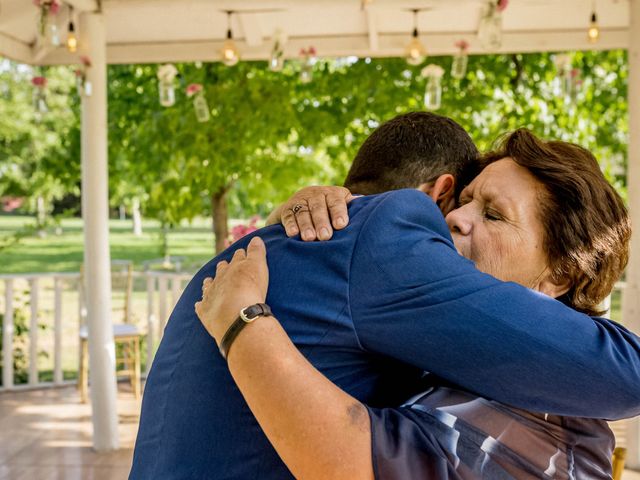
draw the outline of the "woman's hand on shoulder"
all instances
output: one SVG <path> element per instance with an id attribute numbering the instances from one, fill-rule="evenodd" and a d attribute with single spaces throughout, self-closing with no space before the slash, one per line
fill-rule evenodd
<path id="1" fill-rule="evenodd" d="M 292 237 L 300 234 L 303 241 L 328 240 L 332 237 L 334 230 L 340 230 L 346 227 L 349 221 L 347 205 L 355 198 L 347 188 L 336 186 L 313 186 L 304 188 L 297 192 L 283 204 L 269 217 L 267 224 L 282 223 L 288 236 Z"/>
<path id="2" fill-rule="evenodd" d="M 236 250 L 231 262 L 222 261 L 217 264 L 215 278 L 208 277 L 204 279 L 202 288 L 203 292 L 203 299 L 195 304 L 195 309 L 198 316 L 203 325 L 219 345 L 222 338 L 228 329 L 239 315 L 240 310 L 251 305 L 265 302 L 268 287 L 269 275 L 266 259 L 266 247 L 261 238 L 256 236 L 250 242 L 246 251 L 242 249 Z"/>

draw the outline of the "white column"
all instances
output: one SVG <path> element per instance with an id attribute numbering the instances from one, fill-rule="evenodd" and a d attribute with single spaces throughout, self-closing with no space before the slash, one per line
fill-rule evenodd
<path id="1" fill-rule="evenodd" d="M 90 59 L 91 67 L 87 69 L 86 81 L 91 82 L 92 92 L 90 96 L 82 95 L 82 209 L 84 224 L 85 248 L 86 297 L 88 324 L 90 394 L 92 409 L 93 431 L 93 446 L 96 451 L 105 451 L 117 449 L 119 445 L 118 437 L 115 364 L 115 353 L 111 312 L 111 288 L 108 213 L 107 116 L 106 36 L 104 18 L 100 13 L 83 13 L 80 21 L 81 51 Z"/>
<path id="2" fill-rule="evenodd" d="M 631 242 L 631 257 L 626 272 L 626 280 L 627 286 L 623 294 L 622 318 L 626 326 L 635 332 L 640 334 L 640 0 L 629 0 L 630 9 L 629 80 L 628 92 L 629 104 L 629 133 L 627 184 L 629 207 L 633 231 Z M 640 468 L 640 421 L 636 419 L 629 422 L 627 466 L 634 468 Z"/>
<path id="3" fill-rule="evenodd" d="M 13 290 L 13 279 L 7 279 L 5 282 L 5 309 L 3 319 L 3 373 L 3 388 L 8 389 L 13 388 L 14 377 L 13 364 L 13 349 L 14 327 Z"/>
<path id="4" fill-rule="evenodd" d="M 30 289 L 30 315 L 29 338 L 29 359 L 28 382 L 30 386 L 34 386 L 39 383 L 38 374 L 38 321 L 39 299 L 39 282 L 37 278 L 33 278 L 29 281 Z"/>

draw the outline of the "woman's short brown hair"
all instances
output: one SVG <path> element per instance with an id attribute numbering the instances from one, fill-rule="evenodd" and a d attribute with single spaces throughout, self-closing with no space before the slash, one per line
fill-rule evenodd
<path id="1" fill-rule="evenodd" d="M 599 305 L 610 293 L 628 262 L 631 231 L 629 217 L 622 199 L 604 177 L 594 156 L 587 150 L 575 144 L 559 141 L 543 141 L 526 129 L 519 129 L 504 138 L 496 149 L 484 155 L 482 162 L 483 166 L 509 156 L 519 165 L 528 169 L 545 187 L 545 192 L 540 199 L 539 215 L 544 229 L 544 246 L 552 273 L 556 280 L 569 279 L 571 288 L 561 300 L 577 310 L 592 315 L 602 314 Z"/>

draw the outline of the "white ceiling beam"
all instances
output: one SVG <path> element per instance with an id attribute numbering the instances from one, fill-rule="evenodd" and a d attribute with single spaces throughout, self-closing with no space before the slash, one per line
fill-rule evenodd
<path id="1" fill-rule="evenodd" d="M 30 64 L 34 63 L 32 57 L 30 46 L 15 39 L 5 34 L 0 32 L 0 55 L 18 62 L 23 63 Z"/>
<path id="2" fill-rule="evenodd" d="M 64 0 L 65 3 L 71 6 L 76 10 L 82 12 L 95 12 L 99 10 L 99 5 L 97 0 Z"/>
<path id="3" fill-rule="evenodd" d="M 263 33 L 261 23 L 258 15 L 254 13 L 247 13 L 237 12 L 238 18 L 241 25 L 245 40 L 248 45 L 253 47 L 263 45 Z"/>
<path id="4" fill-rule="evenodd" d="M 526 53 L 551 51 L 602 50 L 629 48 L 629 33 L 627 28 L 611 30 L 602 29 L 600 41 L 595 44 L 589 44 L 583 30 L 564 31 L 514 32 L 505 32 L 503 36 L 503 47 L 494 53 Z M 109 44 L 107 55 L 110 64 L 175 62 L 218 61 L 223 41 L 193 41 L 195 42 L 128 44 Z M 361 57 L 399 57 L 403 55 L 406 44 L 409 38 L 408 34 L 379 34 L 379 49 L 374 52 L 370 47 L 368 34 L 333 37 L 290 37 L 285 48 L 285 57 L 290 58 L 297 58 L 299 49 L 314 45 L 320 57 L 338 57 L 354 55 Z M 470 44 L 469 50 L 471 54 L 491 54 L 481 48 L 474 32 L 456 32 L 444 34 L 427 34 L 420 37 L 431 56 L 452 55 L 457 52 L 455 42 L 465 37 Z M 242 60 L 268 60 L 270 53 L 270 45 L 265 43 L 261 46 L 252 47 L 241 41 L 237 42 Z M 58 48 L 48 54 L 40 63 L 47 64 L 72 64 L 77 62 L 77 57 L 68 53 L 66 49 Z"/>
<path id="5" fill-rule="evenodd" d="M 377 52 L 379 48 L 379 39 L 377 23 L 377 14 L 374 8 L 369 5 L 365 5 L 365 13 L 367 21 L 367 25 L 369 40 L 369 47 L 372 52 Z"/>
<path id="6" fill-rule="evenodd" d="M 53 49 L 52 47 L 39 43 L 38 43 L 32 47 L 32 61 L 36 64 L 40 64 L 45 58 Z"/>
<path id="7" fill-rule="evenodd" d="M 32 19 L 37 19 L 37 10 L 34 8 L 24 8 L 24 4 L 20 3 L 8 3 L 3 5 L 0 14 L 0 29 L 8 29 L 13 24 L 21 24 Z"/>

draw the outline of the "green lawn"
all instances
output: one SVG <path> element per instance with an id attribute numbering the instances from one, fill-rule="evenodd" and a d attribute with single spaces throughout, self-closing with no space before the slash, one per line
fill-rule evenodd
<path id="1" fill-rule="evenodd" d="M 44 238 L 34 237 L 25 238 L 18 244 L 0 251 L 1 273 L 66 272 L 78 272 L 84 251 L 82 219 L 72 218 L 62 220 L 62 232 L 58 235 L 51 231 Z M 131 221 L 110 220 L 110 234 L 111 258 L 133 260 L 135 270 L 141 270 L 145 261 L 161 258 L 160 228 L 158 222 L 146 220 L 143 224 L 143 234 L 140 238 L 133 235 Z M 185 269 L 193 270 L 213 256 L 213 236 L 209 219 L 198 219 L 190 225 L 184 225 L 171 231 L 169 235 L 169 255 L 185 257 Z M 0 238 L 11 235 L 25 225 L 34 223 L 33 217 L 17 216 L 0 216 Z"/>
<path id="2" fill-rule="evenodd" d="M 79 272 L 83 257 L 84 245 L 82 219 L 70 218 L 62 221 L 60 232 L 48 231 L 44 237 L 33 236 L 22 239 L 19 243 L 0 251 L 0 274 L 19 273 Z M 142 271 L 145 261 L 161 259 L 160 224 L 154 221 L 144 221 L 143 226 L 143 235 L 139 237 L 133 236 L 131 220 L 110 220 L 111 259 L 124 259 L 133 261 L 135 271 Z M 182 272 L 194 272 L 214 255 L 213 236 L 209 219 L 203 218 L 171 230 L 168 239 L 170 256 L 183 257 Z M 76 280 L 68 280 L 63 283 L 63 338 L 62 365 L 65 379 L 74 378 L 77 374 L 78 346 L 78 297 Z M 53 359 L 53 280 L 44 278 L 40 283 L 39 323 L 43 329 L 38 334 L 38 366 L 40 381 L 52 379 Z M 140 325 L 146 332 L 147 304 L 146 282 L 144 278 L 135 278 L 132 299 L 132 323 Z M 34 223 L 34 217 L 0 215 L 0 242 L 26 226 Z M 14 307 L 22 312 L 27 326 L 30 318 L 29 301 L 29 287 L 25 279 L 14 282 Z M 112 301 L 114 310 L 114 321 L 119 322 L 124 298 L 121 288 L 114 284 Z M 27 352 L 27 338 L 14 339 L 14 347 Z M 4 282 L 0 282 L 0 320 L 4 311 Z M 26 371 L 16 372 L 16 383 L 26 382 Z M 167 300 L 168 314 L 172 309 L 173 297 L 170 292 Z M 146 361 L 146 336 L 143 340 L 143 368 Z M 155 308 L 158 315 L 156 297 Z M 232 225 L 239 222 L 231 220 Z M 156 334 L 156 346 L 159 339 Z"/>

